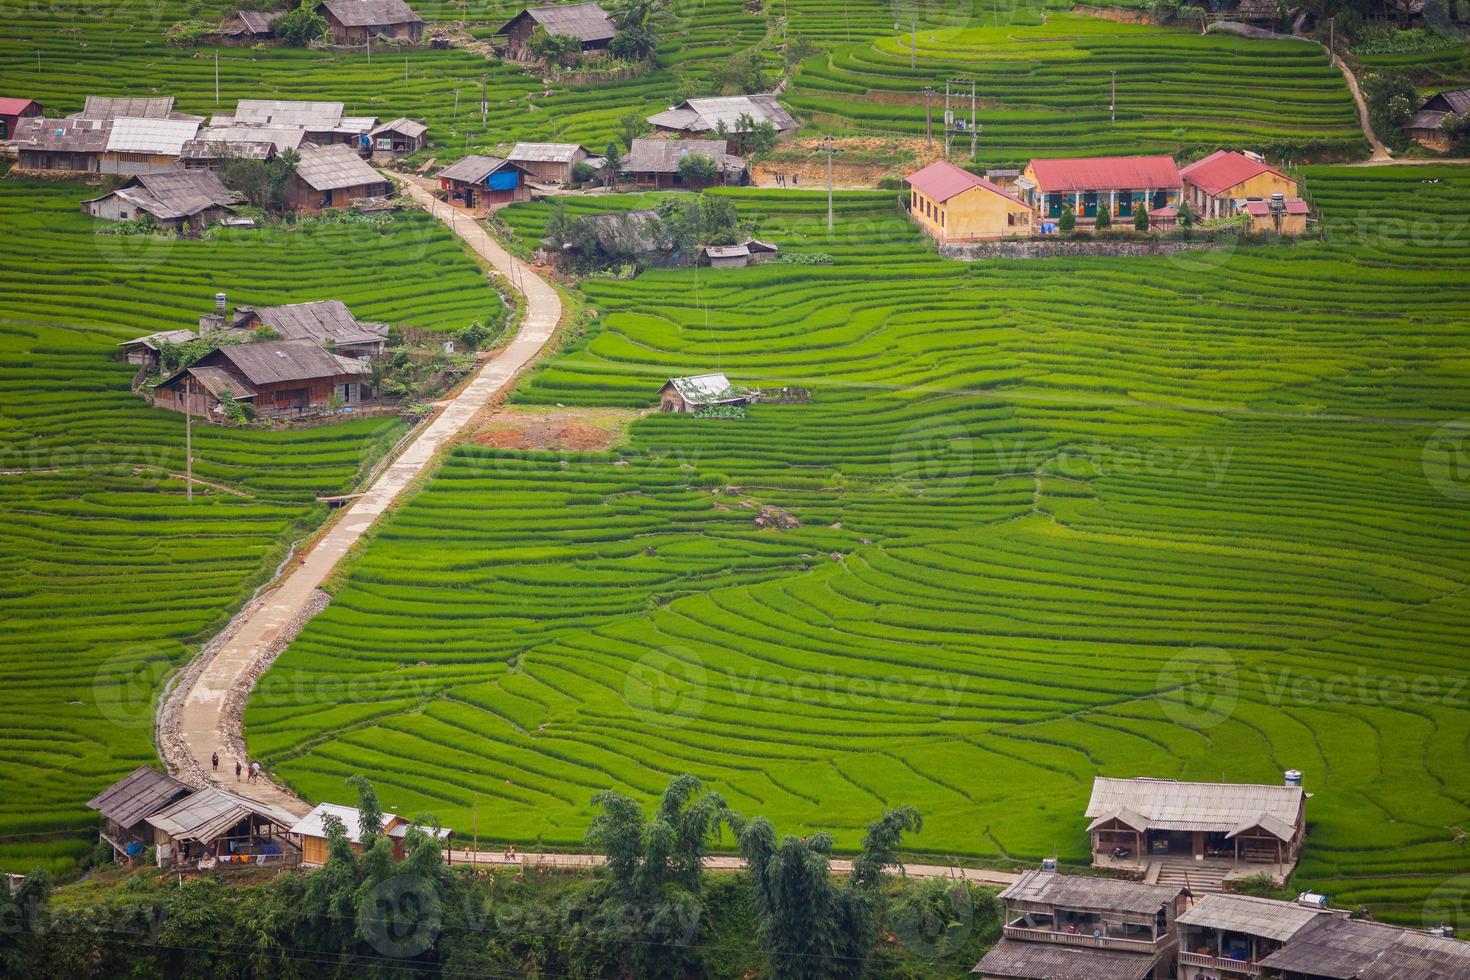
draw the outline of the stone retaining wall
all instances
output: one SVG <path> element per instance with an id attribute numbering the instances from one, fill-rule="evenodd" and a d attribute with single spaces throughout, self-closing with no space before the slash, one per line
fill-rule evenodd
<path id="1" fill-rule="evenodd" d="M 1067 239 L 1036 239 L 1032 240 L 1008 240 L 942 245 L 938 249 L 942 256 L 963 261 L 975 261 L 998 258 L 1013 259 L 1033 259 L 1074 256 L 1166 256 L 1185 251 L 1216 249 L 1236 244 L 1233 239 L 1222 241 L 1200 241 L 1153 239 L 1147 241 Z"/>

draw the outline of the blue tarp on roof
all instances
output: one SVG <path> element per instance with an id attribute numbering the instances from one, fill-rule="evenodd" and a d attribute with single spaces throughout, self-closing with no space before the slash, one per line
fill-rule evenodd
<path id="1" fill-rule="evenodd" d="M 519 185 L 519 172 L 513 169 L 507 169 L 490 174 L 487 181 L 487 187 L 491 190 L 515 190 Z"/>

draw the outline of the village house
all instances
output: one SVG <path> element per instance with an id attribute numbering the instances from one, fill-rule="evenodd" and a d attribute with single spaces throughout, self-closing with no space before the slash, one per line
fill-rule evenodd
<path id="1" fill-rule="evenodd" d="M 363 139 L 377 126 L 377 119 L 373 116 L 346 116 L 342 102 L 241 99 L 237 104 L 235 112 L 231 115 L 216 114 L 212 119 L 210 129 L 233 127 L 259 127 L 304 131 L 304 140 L 323 146 L 339 142 L 360 148 Z"/>
<path id="2" fill-rule="evenodd" d="M 305 140 L 305 131 L 299 128 L 279 126 L 211 125 L 200 130 L 196 138 L 185 143 L 180 149 L 179 164 L 187 169 L 213 169 L 229 158 L 269 161 L 286 149 L 299 150 Z"/>
<path id="3" fill-rule="evenodd" d="M 683 137 L 695 137 L 746 133 L 760 123 L 769 123 L 780 137 L 788 135 L 798 129 L 798 123 L 779 103 L 774 95 L 758 94 L 689 99 L 666 110 L 647 117 L 647 121 L 654 126 L 656 131 Z"/>
<path id="4" fill-rule="evenodd" d="M 144 336 L 121 342 L 117 345 L 121 354 L 126 362 L 137 366 L 140 370 L 140 378 L 157 373 L 160 367 L 160 351 L 165 344 L 177 345 L 197 340 L 199 336 L 190 330 L 176 329 L 155 332 Z"/>
<path id="5" fill-rule="evenodd" d="M 241 202 L 242 197 L 227 189 L 209 170 L 174 170 L 135 176 L 112 192 L 83 202 L 82 210 L 96 217 L 108 220 L 128 220 L 151 216 L 160 226 L 178 231 L 189 230 L 196 231 L 219 219 Z"/>
<path id="6" fill-rule="evenodd" d="M 288 835 L 296 816 L 286 811 L 212 786 L 193 793 L 151 814 L 144 820 L 152 828 L 157 864 L 161 867 L 192 865 L 201 870 L 232 864 L 256 866 L 263 865 L 294 867 L 301 862 L 300 846 Z"/>
<path id="7" fill-rule="evenodd" d="M 1299 198 L 1283 199 L 1278 195 L 1269 200 L 1244 202 L 1241 212 L 1249 218 L 1249 231 L 1261 234 L 1272 233 L 1291 236 L 1301 235 L 1306 232 L 1309 209 L 1307 202 Z"/>
<path id="8" fill-rule="evenodd" d="M 591 155 L 587 149 L 579 144 L 565 143 L 531 143 L 524 142 L 515 144 L 505 158 L 523 168 L 536 182 L 565 185 L 572 183 L 576 165 L 588 160 Z"/>
<path id="9" fill-rule="evenodd" d="M 285 199 L 288 207 L 297 210 L 313 212 L 328 208 L 345 208 L 360 200 L 392 196 L 393 185 L 361 158 L 352 147 L 342 144 L 323 146 L 304 146 L 300 151 L 300 160 L 286 184 Z"/>
<path id="10" fill-rule="evenodd" d="M 1245 895 L 1219 893 L 1203 895 L 1179 918 L 1180 942 L 1178 960 L 1178 980 L 1239 980 L 1263 975 L 1261 962 L 1293 941 L 1294 937 L 1326 918 L 1343 917 L 1343 913 L 1297 902 L 1285 902 Z"/>
<path id="11" fill-rule="evenodd" d="M 543 7 L 525 8 L 500 27 L 494 36 L 505 36 L 507 57 L 516 61 L 529 61 L 533 59 L 530 49 L 530 39 L 538 26 L 548 34 L 574 37 L 579 41 L 583 56 L 598 56 L 604 54 L 616 33 L 616 29 L 605 11 L 596 3 L 587 2 Z"/>
<path id="12" fill-rule="evenodd" d="M 986 980 L 1148 980 L 1172 977 L 1178 946 L 1177 918 L 1186 907 L 1188 891 L 1180 886 L 1165 886 L 1033 870 L 1025 872 L 998 896 L 1006 906 L 1002 937 L 972 971 Z"/>
<path id="13" fill-rule="evenodd" d="M 695 413 L 703 409 L 718 406 L 745 406 L 752 400 L 749 393 L 734 388 L 722 372 L 705 375 L 671 378 L 659 390 L 660 403 L 659 411 L 674 413 Z"/>
<path id="14" fill-rule="evenodd" d="M 142 765 L 89 800 L 86 805 L 100 814 L 102 820 L 98 838 L 112 847 L 118 860 L 129 860 L 140 858 L 147 846 L 153 843 L 153 831 L 145 819 L 194 792 L 189 786 L 171 776 L 149 766 Z"/>
<path id="15" fill-rule="evenodd" d="M 199 123 L 193 120 L 121 117 L 113 120 L 107 143 L 99 158 L 100 173 L 122 176 L 164 172 L 176 169 L 182 146 L 197 136 Z"/>
<path id="16" fill-rule="evenodd" d="M 369 39 L 385 38 L 406 40 L 416 44 L 421 40 L 424 20 L 403 0 L 325 0 L 316 9 L 326 19 L 334 43 L 340 45 L 359 45 L 368 43 Z"/>
<path id="17" fill-rule="evenodd" d="M 1096 777 L 1086 812 L 1094 867 L 1135 872 L 1161 882 L 1175 882 L 1187 873 L 1192 891 L 1217 890 L 1222 882 L 1261 873 L 1283 883 L 1295 866 L 1305 834 L 1305 799 L 1299 772 L 1290 771 L 1283 784 L 1195 783 L 1144 777 L 1129 779 Z"/>
<path id="18" fill-rule="evenodd" d="M 1276 193 L 1288 200 L 1299 199 L 1297 182 L 1266 163 L 1260 155 L 1220 150 L 1180 169 L 1179 173 L 1184 185 L 1184 199 L 1197 217 L 1206 220 L 1230 217 L 1244 210 L 1247 201 L 1268 201 Z"/>
<path id="19" fill-rule="evenodd" d="M 106 149 L 113 120 L 83 119 L 79 118 L 49 119 L 42 117 L 23 117 L 18 121 L 13 142 L 17 152 L 17 169 L 24 170 L 78 173 L 99 173 L 101 156 Z"/>
<path id="20" fill-rule="evenodd" d="M 618 171 L 636 186 L 658 189 L 681 189 L 696 190 L 709 184 L 742 185 L 747 181 L 746 165 L 742 159 L 727 152 L 727 142 L 723 140 L 674 140 L 635 138 Z M 680 161 L 693 156 L 704 156 L 716 164 L 716 177 L 709 181 L 689 181 L 680 171 Z"/>
<path id="21" fill-rule="evenodd" d="M 169 119 L 202 122 L 202 117 L 174 111 L 174 97 L 119 97 L 87 96 L 84 101 L 84 109 L 67 118 L 77 118 L 97 120 L 112 120 L 124 118 L 139 119 Z"/>
<path id="22" fill-rule="evenodd" d="M 706 245 L 701 250 L 701 260 L 713 268 L 742 268 L 752 263 L 758 264 L 775 258 L 779 253 L 779 247 L 774 244 L 754 239 L 748 239 L 743 242 L 729 245 Z"/>
<path id="23" fill-rule="evenodd" d="M 904 178 L 910 189 L 909 211 L 923 230 L 941 244 L 968 242 L 1012 236 L 1028 236 L 1032 234 L 1032 209 L 1026 202 L 989 181 L 941 159 Z"/>
<path id="24" fill-rule="evenodd" d="M 347 840 L 355 853 L 362 854 L 361 812 L 355 807 L 328 803 L 321 803 L 291 827 L 290 832 L 301 840 L 304 866 L 313 867 L 324 865 L 329 855 L 327 824 L 329 818 L 334 818 L 342 823 Z M 410 827 L 416 826 L 418 830 L 438 839 L 447 852 L 452 840 L 452 830 L 412 824 L 408 820 L 394 813 L 382 813 L 381 819 L 382 830 L 393 843 L 395 858 L 404 858 L 404 842 Z"/>
<path id="25" fill-rule="evenodd" d="M 0 97 L 0 142 L 12 139 L 20 119 L 44 116 L 43 106 L 34 99 L 26 98 Z"/>
<path id="26" fill-rule="evenodd" d="M 1319 917 L 1280 948 L 1259 960 L 1267 976 L 1290 980 L 1461 980 L 1470 977 L 1470 943 L 1433 931 L 1425 932 L 1337 915 Z"/>
<path id="27" fill-rule="evenodd" d="M 321 344 L 306 339 L 241 343 L 220 347 L 186 368 L 159 382 L 153 389 L 153 406 L 184 412 L 214 421 L 225 421 L 222 403 L 227 396 L 237 402 L 248 403 L 258 417 L 298 418 L 324 414 L 336 399 L 344 409 L 363 403 L 373 370 L 365 361 L 329 352 Z"/>
<path id="28" fill-rule="evenodd" d="M 389 158 L 408 155 L 417 152 L 426 145 L 425 135 L 428 127 L 422 122 L 401 117 L 376 126 L 367 135 L 370 152 L 373 158 L 384 157 Z"/>
<path id="29" fill-rule="evenodd" d="M 200 318 L 200 335 L 207 335 L 221 329 L 250 331 L 268 327 L 278 340 L 312 340 L 333 353 L 363 361 L 381 357 L 386 347 L 389 331 L 387 324 L 357 320 L 340 300 L 315 301 L 271 307 L 237 306 L 227 322 L 224 315 L 228 297 L 220 292 L 216 297 L 215 313 Z"/>
<path id="30" fill-rule="evenodd" d="M 1033 159 L 1015 182 L 1016 193 L 1036 210 L 1042 234 L 1053 231 L 1064 210 L 1070 208 L 1078 224 L 1092 224 L 1100 207 L 1107 207 L 1115 218 L 1130 219 L 1135 208 L 1144 207 L 1152 211 L 1178 205 L 1183 192 L 1183 183 L 1173 158 L 1166 155 L 1148 156 L 1051 159 Z"/>
<path id="31" fill-rule="evenodd" d="M 447 202 L 453 206 L 475 211 L 484 211 L 494 206 L 531 200 L 527 179 L 532 176 L 524 167 L 503 158 L 470 154 L 440 171 L 438 177 Z"/>
<path id="32" fill-rule="evenodd" d="M 275 40 L 274 23 L 288 11 L 282 10 L 242 10 L 234 12 L 222 22 L 218 34 L 220 41 L 227 44 L 251 45 L 259 43 L 267 43 Z"/>
<path id="33" fill-rule="evenodd" d="M 1462 117 L 1470 115 L 1470 87 L 1440 92 L 1425 100 L 1404 127 L 1405 134 L 1413 141 L 1440 152 L 1447 152 L 1452 148 L 1449 136 L 1442 127 L 1444 120 L 1451 114 Z"/>

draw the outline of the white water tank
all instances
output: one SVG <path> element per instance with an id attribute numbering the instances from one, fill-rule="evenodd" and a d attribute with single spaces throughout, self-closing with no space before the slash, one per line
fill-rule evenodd
<path id="1" fill-rule="evenodd" d="M 1301 771 L 1296 769 L 1291 769 L 1284 772 L 1284 784 L 1288 786 L 1301 786 L 1303 781 L 1303 775 Z"/>

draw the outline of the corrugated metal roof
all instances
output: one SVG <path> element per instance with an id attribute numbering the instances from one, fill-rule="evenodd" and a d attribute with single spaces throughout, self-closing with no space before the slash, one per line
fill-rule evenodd
<path id="1" fill-rule="evenodd" d="M 385 324 L 359 322 L 340 300 L 326 300 L 272 307 L 253 308 L 255 315 L 287 340 L 311 340 L 321 343 L 331 341 L 337 344 L 357 344 L 386 341 L 389 329 Z"/>
<path id="2" fill-rule="evenodd" d="M 1029 164 L 1042 192 L 1083 192 L 1097 190 L 1173 189 L 1183 187 L 1178 169 L 1172 157 L 1166 155 L 1113 157 L 1034 159 Z"/>
<path id="3" fill-rule="evenodd" d="M 206 359 L 209 363 L 227 360 L 254 386 L 286 382 L 340 377 L 370 371 L 371 367 L 361 362 L 337 357 L 313 340 L 267 341 L 238 344 L 220 348 Z"/>
<path id="4" fill-rule="evenodd" d="M 440 171 L 437 176 L 441 178 L 472 184 L 482 183 L 491 174 L 507 166 L 513 167 L 525 173 L 524 169 L 504 158 L 481 155 L 469 155 Z"/>
<path id="5" fill-rule="evenodd" d="M 344 104 L 340 102 L 241 99 L 232 118 L 234 125 L 270 125 L 301 128 L 313 131 L 327 131 L 339 125 L 343 116 Z"/>
<path id="6" fill-rule="evenodd" d="M 744 400 L 746 396 L 732 387 L 725 375 L 721 373 L 672 378 L 664 384 L 664 388 L 672 386 L 687 403 L 694 405 L 724 404 Z"/>
<path id="7" fill-rule="evenodd" d="M 362 160 L 354 148 L 345 144 L 333 144 L 325 147 L 309 146 L 300 149 L 300 159 L 294 174 L 309 186 L 320 191 L 388 183 L 387 179 Z"/>
<path id="8" fill-rule="evenodd" d="M 1470 87 L 1443 91 L 1427 99 L 1425 104 L 1436 104 L 1443 105 L 1447 110 L 1460 115 L 1470 114 Z"/>
<path id="9" fill-rule="evenodd" d="M 185 329 L 176 329 L 156 332 L 119 343 L 118 347 L 142 346 L 155 351 L 163 342 L 177 344 L 199 339 L 195 332 Z"/>
<path id="10" fill-rule="evenodd" d="M 1322 919 L 1299 934 L 1283 947 L 1262 960 L 1262 965 L 1270 969 L 1341 980 L 1465 980 L 1470 977 L 1470 942 L 1431 936 L 1417 931 L 1366 921 L 1333 916 Z"/>
<path id="11" fill-rule="evenodd" d="M 1149 829 L 1230 832 L 1246 821 L 1257 821 L 1264 814 L 1296 827 L 1303 798 L 1302 787 L 1270 784 L 1199 783 L 1150 778 L 1123 779 L 1096 776 L 1086 814 L 1090 820 L 1124 808 L 1144 817 Z"/>
<path id="12" fill-rule="evenodd" d="M 1032 870 L 1023 873 L 1016 881 L 1000 893 L 999 897 L 1004 900 L 1052 905 L 1074 910 L 1109 911 L 1152 914 L 1173 903 L 1185 891 L 1182 887 L 1145 884 L 1123 880 Z"/>
<path id="13" fill-rule="evenodd" d="M 323 6 L 343 25 L 349 27 L 373 27 L 422 22 L 422 18 L 403 0 L 324 0 Z"/>
<path id="14" fill-rule="evenodd" d="M 283 10 L 266 11 L 256 10 L 241 10 L 236 13 L 242 24 L 250 33 L 260 35 L 268 35 L 272 33 L 272 24 L 287 12 Z"/>
<path id="15" fill-rule="evenodd" d="M 382 124 L 371 130 L 370 135 L 375 137 L 384 133 L 396 133 L 412 139 L 417 139 L 425 134 L 428 128 L 424 123 L 403 117 L 398 118 Z"/>
<path id="16" fill-rule="evenodd" d="M 94 96 L 85 97 L 83 110 L 76 114 L 76 118 L 95 119 L 114 119 L 123 117 L 136 118 L 168 118 L 173 111 L 175 99 L 170 97 L 119 98 Z"/>
<path id="17" fill-rule="evenodd" d="M 1244 895 L 1209 893 L 1199 898 L 1191 908 L 1178 918 L 1179 923 L 1204 928 L 1231 931 L 1285 942 L 1322 917 L 1342 914 L 1337 912 L 1298 904 Z"/>
<path id="18" fill-rule="evenodd" d="M 213 173 L 206 169 L 169 171 L 153 174 L 138 175 L 113 192 L 161 220 L 168 220 L 189 217 L 214 207 L 229 206 L 240 203 L 241 197 L 223 186 Z M 102 200 L 107 195 L 92 200 Z"/>
<path id="19" fill-rule="evenodd" d="M 521 17 L 528 17 L 551 34 L 569 35 L 583 42 L 597 42 L 610 40 L 616 34 L 616 29 L 605 11 L 596 3 L 576 3 L 553 6 L 527 8 L 500 27 L 496 34 L 506 34 Z"/>
<path id="20" fill-rule="evenodd" d="M 942 203 L 968 190 L 978 188 L 998 195 L 1014 203 L 1026 206 L 1025 202 L 984 178 L 945 160 L 938 160 L 905 178 L 910 185 L 937 202 Z"/>
<path id="21" fill-rule="evenodd" d="M 723 122 L 726 132 L 735 133 L 748 132 L 750 127 L 742 124 L 742 117 L 749 117 L 751 123 L 768 122 L 781 132 L 797 129 L 797 122 L 779 103 L 774 95 L 758 94 L 689 99 L 665 112 L 648 117 L 649 123 L 664 128 L 696 132 L 713 131 Z"/>
<path id="22" fill-rule="evenodd" d="M 218 398 L 227 393 L 237 400 L 249 400 L 257 394 L 256 389 L 247 382 L 237 379 L 224 368 L 194 365 L 188 369 L 188 373 L 208 392 Z"/>
<path id="23" fill-rule="evenodd" d="M 177 156 L 185 142 L 195 139 L 200 125 L 196 121 L 152 118 L 119 117 L 114 120 L 106 148 L 107 152 L 127 152 Z"/>
<path id="24" fill-rule="evenodd" d="M 223 833 L 251 814 L 262 817 L 283 828 L 291 826 L 296 818 L 287 811 L 233 794 L 217 787 L 211 786 L 197 792 L 148 817 L 146 822 L 174 838 L 206 842 Z"/>
<path id="25" fill-rule="evenodd" d="M 100 153 L 105 150 L 113 124 L 112 120 L 96 120 L 71 117 L 63 119 L 48 119 L 41 117 L 22 117 L 17 123 L 13 141 L 22 147 L 52 152 Z"/>
<path id="26" fill-rule="evenodd" d="M 282 125 L 211 125 L 201 129 L 196 138 L 200 141 L 221 141 L 232 144 L 255 143 L 271 145 L 278 151 L 285 149 L 298 149 L 305 140 L 306 131 L 301 127 Z"/>
<path id="27" fill-rule="evenodd" d="M 371 132 L 377 124 L 377 116 L 348 116 L 344 115 L 338 125 L 333 131 L 341 134 L 362 135 Z"/>
<path id="28" fill-rule="evenodd" d="M 1158 954 L 1136 953 L 1077 947 L 1058 944 L 1001 939 L 986 954 L 972 972 L 988 977 L 1011 978 L 1018 980 L 1141 980 L 1150 974 L 1159 958 Z"/>
<path id="29" fill-rule="evenodd" d="M 712 245 L 704 246 L 702 250 L 708 258 L 730 258 L 749 257 L 750 249 L 745 245 Z"/>
<path id="30" fill-rule="evenodd" d="M 1425 109 L 1419 109 L 1408 122 L 1404 124 L 1404 128 L 1410 130 L 1436 130 L 1441 129 L 1443 121 L 1449 113 L 1441 110 Z"/>
<path id="31" fill-rule="evenodd" d="M 334 816 L 343 823 L 348 839 L 354 843 L 361 843 L 360 826 L 360 811 L 354 807 L 329 803 L 320 803 L 290 828 L 290 833 L 311 837 L 326 838 L 326 816 Z M 382 816 L 382 826 L 386 828 L 397 819 L 397 815 L 385 812 Z"/>
<path id="32" fill-rule="evenodd" d="M 162 809 L 180 797 L 191 792 L 191 788 L 175 778 L 149 766 L 141 766 L 89 800 L 87 806 L 120 825 L 129 827 Z"/>
<path id="33" fill-rule="evenodd" d="M 515 144 L 505 158 L 516 163 L 536 162 L 573 163 L 579 151 L 585 155 L 588 151 L 578 143 L 538 143 L 522 142 Z"/>
<path id="34" fill-rule="evenodd" d="M 741 159 L 727 152 L 727 140 L 705 140 L 635 139 L 620 168 L 625 173 L 655 173 L 670 174 L 677 173 L 680 161 L 689 156 L 699 155 L 712 159 L 727 172 L 738 173 L 746 166 Z"/>

